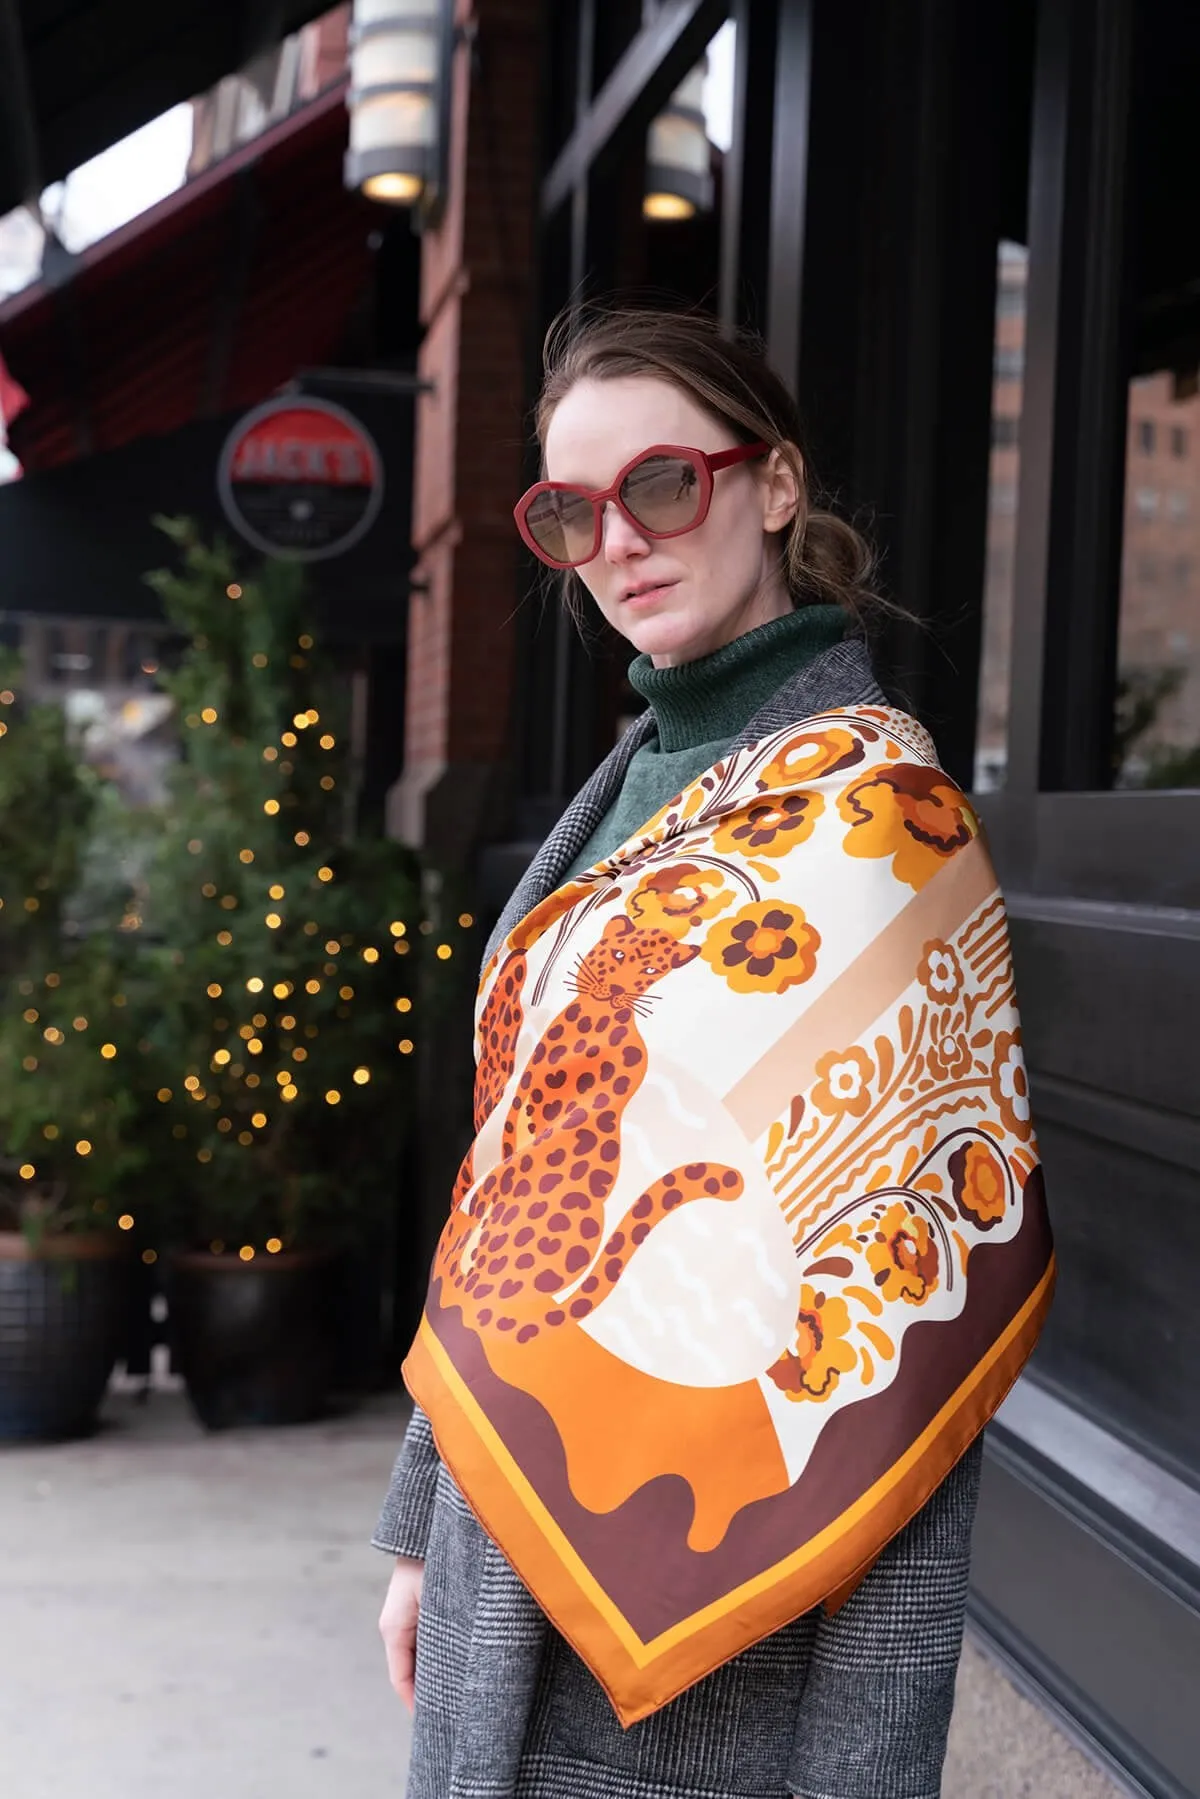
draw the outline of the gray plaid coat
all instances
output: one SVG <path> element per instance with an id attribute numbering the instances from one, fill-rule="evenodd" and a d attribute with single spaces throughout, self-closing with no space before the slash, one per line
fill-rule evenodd
<path id="1" fill-rule="evenodd" d="M 417 1409 L 408 1428 L 375 1537 L 376 1547 L 426 1561 L 418 1635 L 415 1728 L 407 1799 L 787 1799 L 935 1799 L 939 1792 L 966 1601 L 970 1540 L 979 1475 L 980 1445 L 974 1446 L 914 1520 L 893 1541 L 851 1598 L 832 1618 L 814 1610 L 736 1657 L 654 1715 L 624 1731 L 592 1674 L 556 1632 L 474 1517 L 437 1453 L 428 1419 Z M 487 953 L 556 884 L 614 803 L 632 755 L 653 726 L 649 713 L 636 721 L 569 807 L 522 879 L 493 934 Z M 862 644 L 848 639 L 799 672 L 750 722 L 732 747 L 741 747 L 816 712 L 843 705 L 883 702 Z"/>

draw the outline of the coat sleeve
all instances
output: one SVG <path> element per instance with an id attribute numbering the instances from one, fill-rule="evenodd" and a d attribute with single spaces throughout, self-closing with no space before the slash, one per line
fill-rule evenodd
<path id="1" fill-rule="evenodd" d="M 372 1540 L 374 1546 L 389 1553 L 424 1560 L 433 1514 L 440 1461 L 429 1420 L 418 1405 L 413 1411 L 394 1467 L 390 1485 Z"/>
<path id="2" fill-rule="evenodd" d="M 834 1615 L 821 1615 L 800 1707 L 789 1774 L 789 1791 L 799 1799 L 938 1799 L 963 1633 L 972 1533 L 982 1458 L 982 1441 L 979 1437 L 910 1524 L 892 1540 L 858 1588 Z"/>

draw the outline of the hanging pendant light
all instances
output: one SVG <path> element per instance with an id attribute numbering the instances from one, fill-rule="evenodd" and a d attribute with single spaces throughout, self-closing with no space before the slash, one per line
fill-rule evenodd
<path id="1" fill-rule="evenodd" d="M 699 211 L 709 211 L 713 203 L 713 183 L 703 104 L 707 57 L 698 64 L 674 92 L 666 108 L 652 121 L 648 135 L 643 216 L 652 220 L 675 220 L 691 218 Z"/>
<path id="2" fill-rule="evenodd" d="M 372 199 L 400 206 L 414 206 L 439 186 L 446 26 L 452 0 L 354 0 L 351 31 L 350 139 L 345 161 L 345 183 Z"/>

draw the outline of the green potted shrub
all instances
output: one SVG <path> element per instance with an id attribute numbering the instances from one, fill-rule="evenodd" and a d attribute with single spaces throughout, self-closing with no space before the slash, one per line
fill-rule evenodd
<path id="1" fill-rule="evenodd" d="M 80 903 L 97 790 L 71 739 L 60 707 L 24 701 L 18 664 L 8 658 L 0 667 L 0 837 L 6 849 L 0 877 L 0 1437 L 64 1437 L 90 1428 L 124 1333 L 134 1198 L 144 1153 L 138 1141 L 131 1065 L 139 1059 L 137 1007 L 124 990 L 133 957 L 120 931 L 87 914 Z M 127 939 L 134 919 L 123 911 Z"/>
<path id="2" fill-rule="evenodd" d="M 186 646 L 174 671 L 160 678 L 177 703 L 183 753 L 148 874 L 144 909 L 158 959 L 159 1019 L 150 1032 L 160 1076 L 152 1141 L 156 1165 L 167 1170 L 173 1205 L 169 1302 L 175 1355 L 196 1411 L 207 1426 L 298 1421 L 324 1409 L 333 1377 L 339 1261 L 379 1244 L 395 1194 L 399 1153 L 412 1090 L 414 965 L 418 961 L 420 888 L 413 856 L 394 841 L 357 835 L 355 778 L 339 670 L 317 647 L 296 569 L 268 562 L 254 579 L 239 575 L 225 548 L 204 546 L 184 525 L 171 525 L 183 568 L 152 579 Z"/>

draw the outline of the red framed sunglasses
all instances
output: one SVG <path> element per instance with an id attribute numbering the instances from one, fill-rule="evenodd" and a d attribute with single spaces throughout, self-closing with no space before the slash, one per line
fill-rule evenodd
<path id="1" fill-rule="evenodd" d="M 659 540 L 681 535 L 698 527 L 707 516 L 712 496 L 714 475 L 722 469 L 769 454 L 768 444 L 756 442 L 712 454 L 679 445 L 653 445 L 625 464 L 608 490 L 591 491 L 570 483 L 542 481 L 529 488 L 514 507 L 514 518 L 525 544 L 546 564 L 557 569 L 573 569 L 590 562 L 602 546 L 604 507 L 611 502 L 646 536 Z"/>

